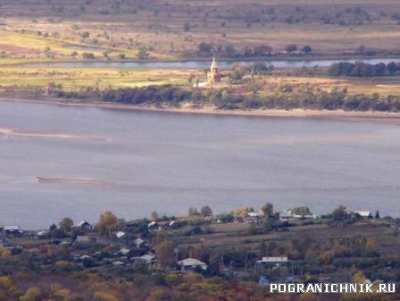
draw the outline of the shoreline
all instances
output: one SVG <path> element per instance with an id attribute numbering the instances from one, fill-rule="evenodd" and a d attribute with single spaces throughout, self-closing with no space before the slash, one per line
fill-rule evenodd
<path id="1" fill-rule="evenodd" d="M 58 98 L 52 98 L 44 95 L 42 99 L 34 99 L 26 96 L 14 97 L 9 97 L 0 96 L 0 102 L 28 103 L 35 104 L 61 105 L 68 106 L 106 109 L 139 111 L 144 112 L 174 113 L 185 114 L 198 114 L 228 116 L 263 117 L 286 118 L 326 119 L 335 120 L 352 121 L 373 122 L 400 125 L 400 112 L 388 112 L 366 111 L 367 112 L 335 110 L 331 111 L 325 110 L 314 110 L 298 109 L 290 110 L 268 109 L 244 110 L 219 110 L 212 106 L 205 106 L 198 108 L 194 107 L 189 104 L 185 104 L 178 108 L 174 108 L 170 107 L 162 108 L 146 105 L 135 105 L 97 101 L 89 101 L 65 100 Z"/>

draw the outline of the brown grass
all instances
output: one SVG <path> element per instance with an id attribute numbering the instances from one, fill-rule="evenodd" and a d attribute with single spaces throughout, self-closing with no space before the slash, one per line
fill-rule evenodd
<path id="1" fill-rule="evenodd" d="M 171 0 L 167 2 L 163 1 L 141 1 L 129 0 L 122 2 L 118 8 L 109 3 L 84 4 L 80 1 L 72 1 L 60 0 L 55 3 L 41 0 L 34 3 L 27 1 L 4 1 L 0 14 L 0 28 L 3 41 L 0 47 L 16 57 L 28 56 L 33 57 L 42 56 L 43 44 L 48 45 L 54 50 L 56 58 L 67 58 L 72 51 L 67 45 L 71 43 L 76 44 L 94 44 L 90 39 L 97 39 L 95 46 L 114 50 L 110 57 L 115 59 L 119 53 L 125 53 L 129 58 L 134 58 L 138 49 L 145 47 L 149 50 L 152 57 L 159 59 L 178 58 L 180 52 L 187 50 L 196 50 L 199 43 L 203 41 L 218 45 L 233 45 L 240 49 L 246 46 L 269 44 L 278 52 L 283 51 L 287 44 L 295 43 L 300 46 L 308 44 L 312 46 L 315 52 L 327 52 L 333 54 L 355 49 L 362 44 L 371 49 L 398 51 L 397 41 L 400 36 L 397 23 L 391 16 L 397 12 L 398 2 L 394 0 L 383 0 L 378 2 L 369 0 L 336 0 L 332 1 L 318 0 L 307 0 L 297 1 L 294 5 L 292 0 L 256 0 L 249 3 L 235 0 L 203 1 Z M 370 16 L 359 16 L 350 11 L 360 8 Z M 246 26 L 246 16 L 256 19 L 250 26 Z M 20 43 L 7 37 L 11 34 L 20 36 Z M 85 41 L 81 36 L 87 30 L 91 38 Z M 190 22 L 190 31 L 184 31 L 183 23 Z M 47 33 L 49 37 L 37 36 L 38 32 Z M 323 18 L 330 18 L 331 23 L 324 24 Z M 101 50 L 93 52 L 101 57 Z M 290 24 L 288 17 L 295 20 Z M 346 23 L 340 24 L 340 20 Z"/>

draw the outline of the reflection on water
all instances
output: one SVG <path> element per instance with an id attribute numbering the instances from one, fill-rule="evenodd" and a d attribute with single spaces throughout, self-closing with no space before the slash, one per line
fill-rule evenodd
<path id="1" fill-rule="evenodd" d="M 216 212 L 225 212 L 240 206 L 260 207 L 266 201 L 272 202 L 278 210 L 302 205 L 309 206 L 315 214 L 331 212 L 337 205 L 342 204 L 353 210 L 380 210 L 381 215 L 400 215 L 398 200 L 400 193 L 400 164 L 396 164 L 400 159 L 400 127 L 384 124 L 312 119 L 193 115 L 143 112 L 1 102 L 0 107 L 0 127 L 19 132 L 40 132 L 69 133 L 80 136 L 97 137 L 101 139 L 61 139 L 51 136 L 33 136 L 0 134 L 0 223 L 19 224 L 24 227 L 44 228 L 68 215 L 76 221 L 83 218 L 95 223 L 102 211 L 110 210 L 127 219 L 149 216 L 155 210 L 162 215 L 185 215 L 191 206 L 200 207 L 207 204 Z M 47 183 L 38 182 L 37 177 L 49 179 L 94 179 L 100 183 L 111 183 L 114 185 L 94 185 L 77 181 L 51 181 Z"/>

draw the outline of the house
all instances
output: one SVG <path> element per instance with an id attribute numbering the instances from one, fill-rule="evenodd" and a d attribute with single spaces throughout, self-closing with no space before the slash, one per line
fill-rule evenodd
<path id="1" fill-rule="evenodd" d="M 258 218 L 263 216 L 261 213 L 257 212 L 249 212 L 248 215 L 248 217 L 253 218 Z"/>
<path id="2" fill-rule="evenodd" d="M 195 267 L 199 267 L 203 269 L 204 270 L 208 268 L 207 264 L 197 259 L 191 258 L 187 258 L 177 262 L 178 265 L 184 270 L 191 270 L 197 268 Z"/>
<path id="3" fill-rule="evenodd" d="M 143 255 L 139 257 L 134 257 L 132 258 L 133 260 L 142 261 L 148 264 L 154 263 L 156 260 L 156 256 L 153 254 L 147 254 Z"/>
<path id="4" fill-rule="evenodd" d="M 172 221 L 158 222 L 159 230 L 166 230 L 172 227 L 177 223 L 174 220 Z"/>
<path id="5" fill-rule="evenodd" d="M 155 232 L 161 230 L 161 228 L 157 222 L 155 221 L 153 221 L 149 223 L 148 226 L 148 230 L 151 232 Z"/>
<path id="6" fill-rule="evenodd" d="M 288 211 L 284 211 L 279 213 L 279 219 L 282 221 L 287 221 L 293 219 L 294 217 L 291 211 L 289 209 Z"/>
<path id="7" fill-rule="evenodd" d="M 136 248 L 140 248 L 144 242 L 144 240 L 140 238 L 138 238 L 133 241 L 133 242 Z"/>
<path id="8" fill-rule="evenodd" d="M 114 267 L 119 267 L 124 265 L 125 263 L 121 261 L 113 261 L 112 264 Z"/>
<path id="9" fill-rule="evenodd" d="M 47 236 L 48 234 L 49 236 L 50 231 L 46 229 L 45 230 L 41 230 L 37 232 L 36 233 L 36 237 L 39 238 L 43 238 Z"/>
<path id="10" fill-rule="evenodd" d="M 115 252 L 115 255 L 118 256 L 127 256 L 129 254 L 130 250 L 126 248 L 121 248 L 119 251 Z"/>
<path id="11" fill-rule="evenodd" d="M 257 263 L 281 263 L 288 262 L 288 257 L 286 256 L 280 256 L 278 257 L 262 257 L 262 260 L 257 261 Z"/>
<path id="12" fill-rule="evenodd" d="M 277 266 L 278 266 L 283 263 L 287 263 L 289 261 L 287 256 L 280 256 L 276 257 L 262 257 L 262 259 L 257 261 L 257 265 L 260 266 L 267 264 L 273 264 Z"/>
<path id="13" fill-rule="evenodd" d="M 249 212 L 247 216 L 247 219 L 246 219 L 248 223 L 258 223 L 261 218 L 265 216 L 262 213 L 258 212 Z"/>
<path id="14" fill-rule="evenodd" d="M 293 277 L 294 275 L 294 271 L 293 262 L 289 260 L 287 256 L 279 256 L 275 257 L 262 257 L 262 259 L 257 261 L 257 267 L 274 266 L 278 267 L 282 265 L 286 265 L 289 264 L 291 265 L 292 273 Z"/>
<path id="15" fill-rule="evenodd" d="M 362 218 L 371 218 L 373 217 L 370 211 L 355 211 L 354 213 L 359 215 Z"/>
<path id="16" fill-rule="evenodd" d="M 90 240 L 89 236 L 85 235 L 78 235 L 76 238 L 76 242 L 79 243 L 89 243 L 90 241 Z"/>
<path id="17" fill-rule="evenodd" d="M 6 234 L 14 234 L 14 235 L 18 234 L 22 234 L 23 233 L 23 229 L 22 231 L 19 225 L 17 226 L 18 225 L 13 225 L 11 226 L 4 226 L 3 228 L 3 232 Z"/>
<path id="18" fill-rule="evenodd" d="M 126 233 L 122 231 L 117 231 L 119 232 L 115 232 L 117 233 L 115 234 L 118 239 L 124 237 Z"/>
<path id="19" fill-rule="evenodd" d="M 76 227 L 82 230 L 92 230 L 93 228 L 93 226 L 91 224 L 84 220 L 80 221 L 79 223 L 77 223 Z"/>
<path id="20" fill-rule="evenodd" d="M 80 262 L 88 259 L 91 259 L 92 257 L 88 255 L 83 255 L 81 256 L 75 256 L 75 260 L 76 262 Z"/>

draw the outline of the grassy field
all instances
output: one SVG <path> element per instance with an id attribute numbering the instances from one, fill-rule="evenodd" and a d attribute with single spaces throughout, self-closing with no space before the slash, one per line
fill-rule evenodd
<path id="1" fill-rule="evenodd" d="M 102 90 L 109 88 L 126 87 L 165 84 L 182 84 L 187 83 L 187 79 L 190 75 L 189 71 L 183 72 L 164 69 L 157 70 L 137 69 L 126 69 L 120 70 L 116 69 L 96 68 L 53 68 L 47 67 L 43 68 L 33 67 L 5 67 L 0 70 L 1 83 L 0 86 L 3 88 L 19 86 L 20 87 L 29 86 L 42 88 L 50 83 L 61 85 L 65 91 L 78 91 L 83 88 L 88 87 L 96 87 Z"/>
<path id="2" fill-rule="evenodd" d="M 17 66 L 24 63 L 33 62 L 106 60 L 115 61 L 148 59 L 159 60 L 210 59 L 214 52 L 220 57 L 225 56 L 227 46 L 241 59 L 248 49 L 267 45 L 271 47 L 273 57 L 283 59 L 296 59 L 329 57 L 350 58 L 357 56 L 358 48 L 374 52 L 378 56 L 400 56 L 398 48 L 400 11 L 395 0 L 383 0 L 378 3 L 371 0 L 304 0 L 300 1 L 256 0 L 246 3 L 236 0 L 204 1 L 184 0 L 153 0 L 149 1 L 127 0 L 120 2 L 102 2 L 66 0 L 49 1 L 41 0 L 33 2 L 25 0 L 20 1 L 2 0 L 0 12 L 0 49 L 1 87 L 24 86 L 43 87 L 51 82 L 62 85 L 65 90 L 78 90 L 89 85 L 103 89 L 109 87 L 123 87 L 170 83 L 186 84 L 189 78 L 205 80 L 205 74 L 198 70 L 126 70 L 99 68 L 62 68 Z M 282 83 L 299 84 L 308 83 L 327 90 L 335 86 L 345 86 L 350 93 L 378 93 L 382 95 L 399 94 L 400 90 L 397 78 L 388 78 L 353 80 L 339 80 L 281 75 L 264 78 L 266 84 Z M 312 54 L 285 54 L 285 46 L 295 43 L 299 49 L 306 45 L 312 46 Z M 199 52 L 199 46 L 202 42 L 211 45 L 209 52 Z M 84 56 L 88 53 L 92 54 L 91 59 Z"/>
<path id="3" fill-rule="evenodd" d="M 129 0 L 113 3 L 87 1 L 83 3 L 73 0 L 60 0 L 50 2 L 43 0 L 33 2 L 25 1 L 14 2 L 3 0 L 0 14 L 0 33 L 2 37 L 0 48 L 12 57 L 32 57 L 43 56 L 44 48 L 49 46 L 54 53 L 55 59 L 68 58 L 73 50 L 68 45 L 72 43 L 95 46 L 104 49 L 112 50 L 110 57 L 123 53 L 129 58 L 137 58 L 137 52 L 141 49 L 145 49 L 153 59 L 179 59 L 186 54 L 195 54 L 199 43 L 204 42 L 211 43 L 218 53 L 218 47 L 232 45 L 240 54 L 247 47 L 253 47 L 257 45 L 270 45 L 276 53 L 284 51 L 287 44 L 294 43 L 301 47 L 309 44 L 315 53 L 334 54 L 355 50 L 362 45 L 371 50 L 397 53 L 398 47 L 400 11 L 395 0 L 383 0 L 378 3 L 367 0 L 334 1 L 314 0 L 293 1 L 257 0 L 246 3 L 237 0 L 207 1 L 172 0 L 168 1 L 145 1 Z M 94 50 L 94 54 L 100 56 L 104 50 Z"/>

